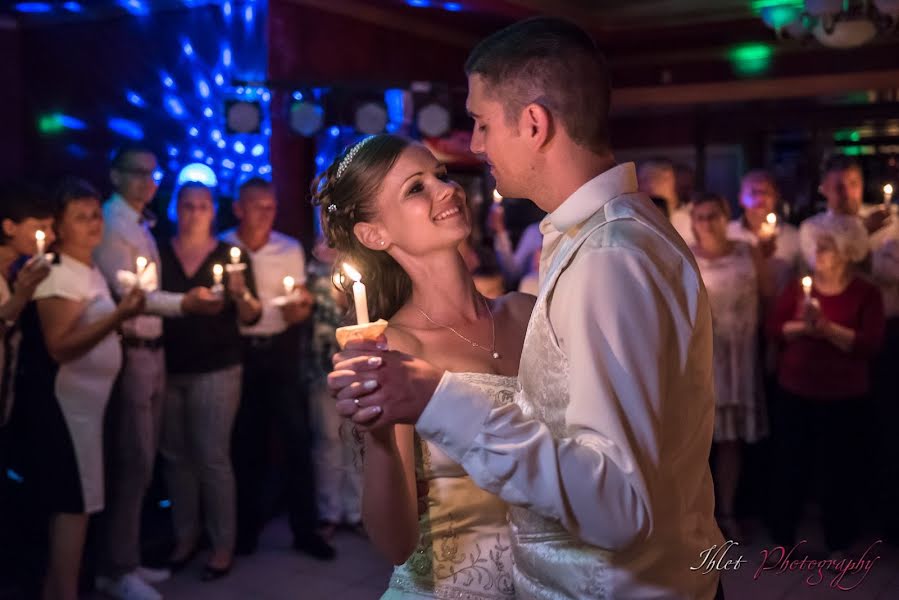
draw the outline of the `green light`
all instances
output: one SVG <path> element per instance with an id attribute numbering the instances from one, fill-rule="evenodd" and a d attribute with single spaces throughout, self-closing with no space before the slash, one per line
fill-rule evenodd
<path id="1" fill-rule="evenodd" d="M 867 145 L 865 146 L 846 146 L 842 148 L 842 154 L 849 156 L 873 155 L 877 152 L 874 146 Z"/>
<path id="2" fill-rule="evenodd" d="M 861 137 L 860 131 L 856 130 L 839 130 L 834 133 L 834 140 L 843 142 L 847 141 L 851 141 L 855 142 L 860 141 Z"/>
<path id="3" fill-rule="evenodd" d="M 62 132 L 65 128 L 61 114 L 55 113 L 56 114 L 43 115 L 39 117 L 38 124 L 38 129 L 41 134 L 54 134 Z"/>
<path id="4" fill-rule="evenodd" d="M 800 11 L 804 9 L 804 0 L 752 0 L 750 4 L 752 11 L 757 15 L 761 14 L 761 11 L 768 8 L 798 8 Z"/>
<path id="5" fill-rule="evenodd" d="M 768 45 L 761 43 L 749 43 L 733 47 L 728 53 L 728 57 L 736 73 L 740 76 L 748 77 L 763 74 L 770 68 L 771 58 L 773 53 L 771 49 Z"/>

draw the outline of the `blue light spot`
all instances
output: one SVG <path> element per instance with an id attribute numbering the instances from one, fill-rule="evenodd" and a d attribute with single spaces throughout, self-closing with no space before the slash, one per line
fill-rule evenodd
<path id="1" fill-rule="evenodd" d="M 144 16 L 149 14 L 149 6 L 141 0 L 119 0 L 119 5 L 133 15 Z"/>
<path id="2" fill-rule="evenodd" d="M 198 91 L 201 97 L 208 98 L 210 94 L 210 89 L 208 84 L 204 79 L 200 79 L 197 85 Z"/>
<path id="3" fill-rule="evenodd" d="M 163 84 L 168 88 L 174 87 L 174 81 L 170 75 L 163 71 L 160 74 Z"/>
<path id="4" fill-rule="evenodd" d="M 169 156 L 172 157 L 177 157 L 179 152 L 177 148 L 173 146 L 169 146 L 167 151 Z"/>
<path id="5" fill-rule="evenodd" d="M 222 61 L 225 66 L 230 66 L 232 62 L 232 53 L 231 48 L 225 47 L 222 52 Z"/>
<path id="6" fill-rule="evenodd" d="M 409 6 L 417 7 L 421 8 L 422 7 L 430 7 L 430 0 L 405 0 Z"/>
<path id="7" fill-rule="evenodd" d="M 193 55 L 194 51 L 192 45 L 188 42 L 184 42 L 183 46 L 182 47 L 185 54 L 185 55 L 189 56 Z"/>
<path id="8" fill-rule="evenodd" d="M 215 83 L 221 87 L 224 83 L 224 77 L 220 74 L 216 74 L 215 77 Z"/>
<path id="9" fill-rule="evenodd" d="M 262 175 L 266 175 L 271 173 L 272 169 L 271 165 L 263 165 L 258 169 L 258 173 Z"/>
<path id="10" fill-rule="evenodd" d="M 110 130 L 132 140 L 138 141 L 144 139 L 144 132 L 140 125 L 132 121 L 126 119 L 115 117 L 111 117 L 108 121 L 108 126 Z"/>
<path id="11" fill-rule="evenodd" d="M 162 508 L 170 508 L 171 506 L 171 501 L 167 499 L 166 499 L 159 501 L 159 507 Z"/>
<path id="12" fill-rule="evenodd" d="M 176 118 L 182 118 L 185 114 L 185 109 L 183 103 L 176 97 L 169 95 L 167 95 L 164 102 L 166 108 L 169 113 Z"/>
<path id="13" fill-rule="evenodd" d="M 299 91 L 295 91 L 292 96 L 294 100 L 299 101 L 303 100 L 303 94 Z"/>
<path id="14" fill-rule="evenodd" d="M 18 483 L 23 483 L 25 479 L 21 475 L 12 469 L 7 469 L 6 475 L 9 479 Z"/>
<path id="15" fill-rule="evenodd" d="M 226 1 L 223 5 L 222 9 L 225 17 L 230 17 L 232 13 L 232 5 L 230 1 Z"/>
<path id="16" fill-rule="evenodd" d="M 88 152 L 83 146 L 76 144 L 69 144 L 66 148 L 67 152 L 74 157 L 82 159 L 87 157 Z"/>
<path id="17" fill-rule="evenodd" d="M 206 162 L 206 164 L 210 166 L 214 163 L 214 159 L 212 157 L 208 157 L 205 162 Z"/>
<path id="18" fill-rule="evenodd" d="M 218 148 L 223 149 L 225 148 L 227 144 L 226 144 L 225 140 L 219 139 L 216 144 Z"/>
<path id="19" fill-rule="evenodd" d="M 204 154 L 201 150 L 198 149 L 193 151 L 192 156 L 198 160 L 202 160 L 203 159 L 205 155 Z"/>
<path id="20" fill-rule="evenodd" d="M 80 13 L 84 10 L 80 3 L 71 1 L 63 4 L 64 9 L 70 12 L 76 13 Z"/>
<path id="21" fill-rule="evenodd" d="M 241 170 L 244 172 L 249 173 L 253 171 L 254 170 L 253 165 L 248 163 L 245 163 L 241 165 Z"/>
<path id="22" fill-rule="evenodd" d="M 252 149 L 251 154 L 256 157 L 262 156 L 264 154 L 265 150 L 264 146 L 261 144 L 256 144 Z"/>
<path id="23" fill-rule="evenodd" d="M 205 107 L 203 111 L 204 116 L 208 118 L 212 118 L 214 113 L 213 114 L 213 110 L 209 107 Z"/>
<path id="24" fill-rule="evenodd" d="M 254 11 L 252 5 L 247 5 L 244 12 L 244 18 L 247 24 L 252 23 L 254 16 Z"/>
<path id="25" fill-rule="evenodd" d="M 79 130 L 83 130 L 87 129 L 87 124 L 83 121 L 74 117 L 67 115 L 58 115 L 58 120 L 61 126 L 68 129 Z"/>
<path id="26" fill-rule="evenodd" d="M 340 129 L 336 126 L 332 126 L 329 131 L 331 136 L 334 137 L 338 137 L 340 133 Z"/>
<path id="27" fill-rule="evenodd" d="M 154 181 L 157 185 L 162 181 L 163 177 L 163 172 L 158 169 L 153 172 L 153 177 Z"/>
<path id="28" fill-rule="evenodd" d="M 317 166 L 319 167 L 323 167 L 325 163 L 325 158 L 320 155 L 316 157 L 315 161 Z"/>
<path id="29" fill-rule="evenodd" d="M 234 162 L 229 159 L 225 159 L 223 160 L 222 161 L 222 166 L 227 169 L 234 169 L 236 165 L 235 164 Z"/>
<path id="30" fill-rule="evenodd" d="M 236 89 L 236 93 L 241 95 L 245 93 L 245 88 L 243 87 L 239 87 Z"/>
<path id="31" fill-rule="evenodd" d="M 53 9 L 50 4 L 43 2 L 23 2 L 15 5 L 15 10 L 22 13 L 45 13 L 49 12 Z"/>
<path id="32" fill-rule="evenodd" d="M 220 130 L 216 129 L 213 129 L 211 133 L 211 137 L 214 141 L 218 141 L 222 139 L 222 134 Z"/>
<path id="33" fill-rule="evenodd" d="M 188 132 L 192 137 L 194 137 L 198 136 L 199 132 L 197 128 L 195 127 L 191 127 Z"/>
<path id="34" fill-rule="evenodd" d="M 238 141 L 234 143 L 233 147 L 235 151 L 239 154 L 242 154 L 246 152 L 246 148 L 242 141 Z"/>
<path id="35" fill-rule="evenodd" d="M 263 134 L 266 136 L 270 136 L 272 135 L 272 131 L 270 127 L 266 127 L 263 131 Z"/>
<path id="36" fill-rule="evenodd" d="M 145 106 L 145 103 L 141 96 L 136 93 L 132 91 L 128 91 L 126 95 L 129 102 L 134 105 L 140 107 Z"/>
<path id="37" fill-rule="evenodd" d="M 463 8 L 461 4 L 457 2 L 446 2 L 442 5 L 444 9 L 451 12 L 460 12 Z"/>
<path id="38" fill-rule="evenodd" d="M 262 94 L 262 100 L 265 102 L 269 102 L 271 99 L 271 94 L 267 91 Z"/>

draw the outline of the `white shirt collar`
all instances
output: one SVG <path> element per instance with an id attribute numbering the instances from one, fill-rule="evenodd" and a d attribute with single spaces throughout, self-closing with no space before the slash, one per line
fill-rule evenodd
<path id="1" fill-rule="evenodd" d="M 541 230 L 548 224 L 558 231 L 563 232 L 585 221 L 611 199 L 625 194 L 637 192 L 637 181 L 635 163 L 627 162 L 616 166 L 602 173 L 585 183 L 570 196 L 554 211 L 548 215 Z"/>

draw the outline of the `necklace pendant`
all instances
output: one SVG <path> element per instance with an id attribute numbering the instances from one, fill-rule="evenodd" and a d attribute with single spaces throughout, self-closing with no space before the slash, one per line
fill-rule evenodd
<path id="1" fill-rule="evenodd" d="M 495 359 L 500 359 L 501 357 L 501 356 L 498 352 L 494 351 L 491 356 Z"/>

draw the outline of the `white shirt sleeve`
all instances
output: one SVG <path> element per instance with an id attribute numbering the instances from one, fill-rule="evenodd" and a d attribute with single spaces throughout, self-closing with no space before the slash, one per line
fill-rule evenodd
<path id="1" fill-rule="evenodd" d="M 446 374 L 416 427 L 422 437 L 437 444 L 464 467 L 478 485 L 509 502 L 561 522 L 565 528 L 586 542 L 615 552 L 645 538 L 652 529 L 653 502 L 666 500 L 653 495 L 661 458 L 662 401 L 665 397 L 665 359 L 679 350 L 668 347 L 672 320 L 666 310 L 666 297 L 673 303 L 681 300 L 644 254 L 619 248 L 604 248 L 582 251 L 561 278 L 556 289 L 564 291 L 564 306 L 551 314 L 552 327 L 570 363 L 569 403 L 566 413 L 567 435 L 555 439 L 544 423 L 526 417 L 516 405 L 495 406 L 488 396 L 456 375 Z"/>
<path id="2" fill-rule="evenodd" d="M 32 298 L 36 300 L 51 298 L 59 298 L 79 302 L 86 300 L 85 282 L 83 281 L 63 264 L 55 264 L 48 275 L 36 288 Z"/>

